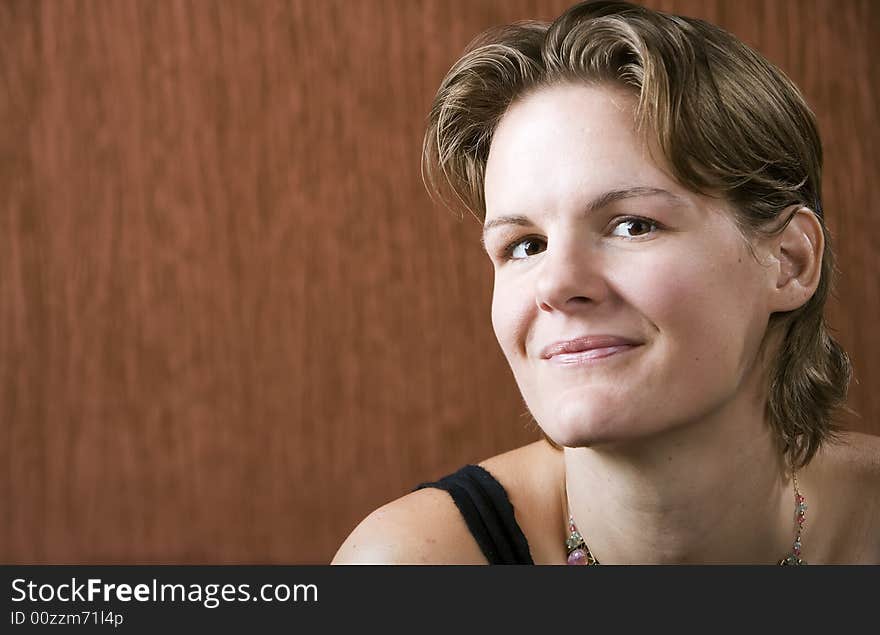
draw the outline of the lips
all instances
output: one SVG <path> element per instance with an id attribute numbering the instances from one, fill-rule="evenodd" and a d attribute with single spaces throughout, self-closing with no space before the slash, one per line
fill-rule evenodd
<path id="1" fill-rule="evenodd" d="M 625 337 L 613 335 L 590 335 L 553 343 L 545 347 L 541 352 L 541 358 L 550 359 L 555 356 L 594 351 L 596 357 L 604 356 L 603 352 L 611 353 L 630 347 L 638 346 L 641 342 Z"/>

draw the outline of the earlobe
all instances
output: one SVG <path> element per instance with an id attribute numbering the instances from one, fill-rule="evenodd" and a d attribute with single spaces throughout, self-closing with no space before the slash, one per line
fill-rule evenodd
<path id="1" fill-rule="evenodd" d="M 792 212 L 793 216 L 784 229 L 773 241 L 773 254 L 778 264 L 775 272 L 776 278 L 775 292 L 771 308 L 772 312 L 782 312 L 795 310 L 806 303 L 817 289 L 821 275 L 824 246 L 824 233 L 821 223 L 813 211 L 806 207 L 801 206 Z"/>

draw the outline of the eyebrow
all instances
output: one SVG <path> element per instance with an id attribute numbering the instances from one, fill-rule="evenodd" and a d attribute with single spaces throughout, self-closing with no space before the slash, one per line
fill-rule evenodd
<path id="1" fill-rule="evenodd" d="M 681 197 L 662 188 L 639 186 L 634 187 L 611 190 L 599 195 L 587 204 L 583 212 L 586 216 L 617 201 L 631 198 L 653 196 L 660 195 L 676 203 L 682 204 L 686 203 Z M 504 215 L 491 220 L 484 223 L 481 241 L 484 251 L 486 247 L 486 237 L 491 230 L 499 226 L 508 225 L 527 226 L 534 223 L 529 218 L 521 215 Z"/>

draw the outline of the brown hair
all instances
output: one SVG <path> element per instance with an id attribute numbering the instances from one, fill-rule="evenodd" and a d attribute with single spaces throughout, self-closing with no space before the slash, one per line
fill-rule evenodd
<path id="1" fill-rule="evenodd" d="M 821 207 L 822 148 L 815 119 L 796 86 L 784 73 L 728 32 L 698 19 L 667 14 L 624 2 L 599 0 L 574 5 L 551 24 L 531 21 L 491 29 L 475 39 L 445 77 L 433 102 L 423 148 L 423 177 L 431 195 L 469 211 L 482 223 L 485 216 L 483 177 L 494 130 L 511 103 L 542 87 L 565 82 L 609 83 L 627 88 L 638 97 L 634 115 L 637 132 L 655 141 L 681 185 L 700 194 L 720 193 L 731 205 L 737 225 L 745 237 L 781 232 L 792 216 L 781 215 L 793 205 L 809 207 L 821 222 L 825 238 L 820 281 L 814 295 L 798 310 L 772 315 L 767 333 L 779 329 L 785 336 L 770 368 L 767 416 L 781 448 L 794 468 L 806 465 L 824 441 L 833 437 L 838 429 L 831 416 L 845 401 L 852 368 L 844 350 L 831 336 L 822 316 L 834 271 L 834 258 Z"/>

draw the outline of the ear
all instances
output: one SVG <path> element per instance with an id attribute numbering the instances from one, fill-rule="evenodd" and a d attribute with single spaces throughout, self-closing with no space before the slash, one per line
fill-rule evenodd
<path id="1" fill-rule="evenodd" d="M 794 310 L 804 305 L 813 295 L 820 280 L 822 259 L 824 251 L 824 235 L 821 223 L 811 209 L 801 206 L 794 212 L 791 208 L 785 212 L 794 215 L 781 233 L 768 239 L 768 246 L 770 250 L 771 274 L 775 287 L 771 289 L 770 312 L 784 312 Z"/>

